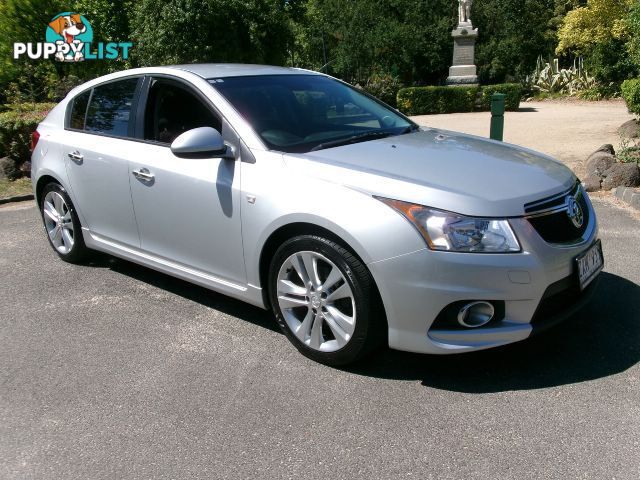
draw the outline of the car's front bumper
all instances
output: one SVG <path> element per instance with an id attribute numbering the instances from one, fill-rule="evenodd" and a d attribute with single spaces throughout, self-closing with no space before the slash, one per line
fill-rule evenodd
<path id="1" fill-rule="evenodd" d="M 445 354 L 479 350 L 507 344 L 528 338 L 534 331 L 555 323 L 575 312 L 588 298 L 595 288 L 595 282 L 582 292 L 577 291 L 574 258 L 596 242 L 598 231 L 594 214 L 582 243 L 570 246 L 557 246 L 546 243 L 525 218 L 510 219 L 510 222 L 522 246 L 522 252 L 511 254 L 487 254 L 442 252 L 425 249 L 368 265 L 377 283 L 386 311 L 389 328 L 389 346 L 394 349 L 423 353 Z M 483 327 L 472 329 L 432 327 L 442 309 L 455 302 L 476 300 L 504 302 L 504 315 L 502 320 L 491 322 Z M 567 301 L 549 302 L 550 297 Z"/>

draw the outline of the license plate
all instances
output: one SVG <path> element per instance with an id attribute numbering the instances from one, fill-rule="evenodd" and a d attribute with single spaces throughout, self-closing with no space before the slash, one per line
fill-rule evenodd
<path id="1" fill-rule="evenodd" d="M 575 261 L 577 266 L 578 279 L 581 290 L 587 287 L 603 268 L 603 257 L 601 243 L 599 239 L 594 245 L 580 255 L 576 257 Z"/>

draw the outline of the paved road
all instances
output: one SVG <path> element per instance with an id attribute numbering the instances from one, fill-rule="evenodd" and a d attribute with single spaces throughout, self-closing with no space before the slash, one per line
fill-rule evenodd
<path id="1" fill-rule="evenodd" d="M 99 256 L 94 264 L 80 267 L 64 264 L 50 251 L 31 202 L 0 209 L 0 479 L 186 478 L 481 478 L 594 478 L 638 479 L 640 470 L 640 222 L 604 199 L 596 200 L 607 265 L 599 285 L 599 296 L 583 315 L 534 340 L 498 350 L 453 357 L 433 357 L 386 351 L 351 372 L 319 366 L 299 355 L 276 329 L 268 314 L 222 296 L 120 260 Z"/>
<path id="2" fill-rule="evenodd" d="M 524 146 L 543 152 L 561 160 L 579 174 L 583 174 L 582 165 L 587 156 L 603 144 L 610 143 L 617 149 L 620 143 L 620 139 L 617 130 L 620 125 L 633 117 L 627 110 L 623 100 L 616 100 L 593 102 L 573 100 L 532 102 L 521 103 L 521 109 L 516 112 L 505 112 L 504 141 Z M 423 125 L 452 130 L 488 137 L 491 114 L 487 112 L 476 112 L 439 115 L 429 115 L 413 117 L 416 122 Z"/>

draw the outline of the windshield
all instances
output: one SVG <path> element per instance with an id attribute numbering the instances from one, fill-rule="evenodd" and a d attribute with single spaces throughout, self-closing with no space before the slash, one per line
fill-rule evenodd
<path id="1" fill-rule="evenodd" d="M 393 110 L 353 88 L 333 79 L 317 75 L 266 75 L 260 76 L 227 77 L 208 80 L 222 94 L 251 125 L 270 149 L 286 152 L 299 153 L 409 132 L 417 127 Z"/>

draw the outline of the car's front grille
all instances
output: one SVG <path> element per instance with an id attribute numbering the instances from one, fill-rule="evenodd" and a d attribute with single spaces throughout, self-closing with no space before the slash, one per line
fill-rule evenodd
<path id="1" fill-rule="evenodd" d="M 578 183 L 574 188 L 562 194 L 525 205 L 525 211 L 528 220 L 538 233 L 546 242 L 556 244 L 569 244 L 581 241 L 590 221 L 590 211 L 582 186 Z M 571 218 L 570 199 L 575 199 L 581 213 L 581 221 L 578 226 Z"/>

